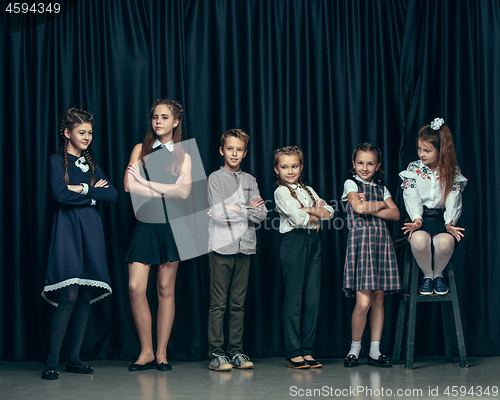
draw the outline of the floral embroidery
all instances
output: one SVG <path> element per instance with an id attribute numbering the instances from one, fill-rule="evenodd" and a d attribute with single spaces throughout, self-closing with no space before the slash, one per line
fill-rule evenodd
<path id="1" fill-rule="evenodd" d="M 403 188 L 404 190 L 412 188 L 416 188 L 416 180 L 413 178 L 406 178 L 403 183 Z"/>
<path id="2" fill-rule="evenodd" d="M 456 181 L 453 185 L 451 190 L 454 191 L 461 191 L 462 187 L 461 183 L 457 182 Z"/>
<path id="3" fill-rule="evenodd" d="M 424 164 L 420 169 L 419 162 L 411 162 L 408 167 L 408 171 L 413 172 L 418 175 L 423 179 L 427 179 L 430 180 L 432 175 L 436 176 L 436 180 L 439 180 L 439 170 L 438 170 L 433 174 L 431 170 L 426 166 Z"/>

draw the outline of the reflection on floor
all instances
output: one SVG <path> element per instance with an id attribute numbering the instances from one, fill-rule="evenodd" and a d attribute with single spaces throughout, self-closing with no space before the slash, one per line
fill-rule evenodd
<path id="1" fill-rule="evenodd" d="M 471 398 L 500 398 L 498 391 L 500 384 L 500 357 L 482 358 L 469 358 L 469 368 L 460 368 L 458 362 L 446 363 L 443 357 L 416 357 L 414 370 L 405 370 L 403 365 L 386 368 L 369 367 L 363 359 L 358 367 L 349 369 L 343 367 L 343 359 L 323 359 L 324 368 L 311 370 L 294 370 L 286 367 L 284 358 L 274 358 L 253 359 L 255 366 L 253 370 L 234 370 L 230 372 L 217 372 L 208 370 L 208 361 L 196 362 L 172 362 L 173 370 L 169 372 L 150 370 L 139 372 L 127 371 L 128 361 L 96 361 L 89 363 L 94 366 L 95 375 L 81 375 L 64 372 L 64 365 L 60 364 L 60 378 L 55 381 L 41 380 L 40 375 L 43 365 L 35 362 L 0 362 L 0 399 L 8 400 L 27 399 L 45 400 L 64 399 L 154 400 L 197 399 L 279 399 L 302 398 L 333 398 L 382 399 L 387 397 L 429 399 Z"/>

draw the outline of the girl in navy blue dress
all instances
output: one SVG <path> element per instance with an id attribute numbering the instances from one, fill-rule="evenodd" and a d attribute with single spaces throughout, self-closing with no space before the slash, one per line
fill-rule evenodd
<path id="1" fill-rule="evenodd" d="M 88 318 L 90 304 L 102 299 L 111 293 L 102 224 L 98 206 L 100 202 L 115 202 L 118 194 L 99 167 L 95 165 L 88 151 L 92 138 L 93 115 L 85 111 L 72 108 L 65 113 L 61 121 L 60 133 L 64 141 L 61 149 L 62 155 L 55 154 L 50 157 L 50 181 L 53 195 L 59 206 L 54 218 L 47 270 L 42 297 L 57 308 L 52 323 L 49 354 L 41 377 L 45 379 L 58 379 L 59 373 L 58 369 L 60 348 L 71 316 L 72 316 L 72 336 L 70 342 L 69 358 L 66 364 L 66 371 L 82 374 L 93 374 L 93 368 L 82 364 L 79 356 Z"/>
<path id="2" fill-rule="evenodd" d="M 167 207 L 171 213 L 176 200 L 188 198 L 191 190 L 191 158 L 181 147 L 183 109 L 179 102 L 168 99 L 159 99 L 152 105 L 150 124 L 144 142 L 136 145 L 133 149 L 124 179 L 125 191 L 130 192 L 134 204 L 137 221 L 129 251 L 126 257 L 129 270 L 129 292 L 132 311 L 141 346 L 141 352 L 136 362 L 129 366 L 129 371 L 138 371 L 155 368 L 160 371 L 170 371 L 171 367 L 167 360 L 167 346 L 175 315 L 175 280 L 180 258 L 167 213 Z M 146 294 L 148 278 L 151 265 L 158 265 L 157 279 L 158 303 L 157 330 L 157 350 L 153 352 L 152 329 L 152 318 Z"/>

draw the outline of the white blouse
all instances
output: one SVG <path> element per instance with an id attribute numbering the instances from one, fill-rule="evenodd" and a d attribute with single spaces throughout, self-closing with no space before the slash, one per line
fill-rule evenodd
<path id="1" fill-rule="evenodd" d="M 467 183 L 467 179 L 462 175 L 458 166 L 456 166 L 455 173 L 455 177 L 452 189 L 444 204 L 444 192 L 440 185 L 439 167 L 435 172 L 423 164 L 421 160 L 410 163 L 405 171 L 401 171 L 399 175 L 403 181 L 402 185 L 405 207 L 412 221 L 418 218 L 422 218 L 424 205 L 430 209 L 444 209 L 444 225 L 452 221 L 452 225 L 456 224 L 462 212 L 462 193 Z"/>
<path id="2" fill-rule="evenodd" d="M 351 192 L 355 192 L 358 193 L 359 189 L 358 185 L 351 179 L 349 179 L 344 182 L 344 192 L 343 192 L 341 200 L 344 201 L 348 201 L 347 195 Z M 356 175 L 355 178 L 357 181 L 373 186 L 378 186 L 377 184 L 373 182 L 373 180 L 369 182 L 363 179 Z M 383 185 L 384 191 L 384 196 L 383 200 L 385 201 L 387 198 L 392 197 L 390 193 L 387 188 Z"/>
<path id="3" fill-rule="evenodd" d="M 277 209 L 280 215 L 280 233 L 286 233 L 291 231 L 296 228 L 311 229 L 317 229 L 317 223 L 312 223 L 308 226 L 310 215 L 299 208 L 301 208 L 300 204 L 290 193 L 289 189 L 285 186 L 280 186 L 274 191 L 274 196 Z M 295 191 L 298 198 L 304 207 L 312 207 L 314 203 L 307 191 L 302 187 L 298 185 L 290 185 Z M 326 220 L 333 218 L 334 212 L 333 208 L 329 205 L 322 206 L 329 211 L 329 216 L 323 220 Z M 307 186 L 316 201 L 321 200 L 314 190 L 309 186 Z"/>

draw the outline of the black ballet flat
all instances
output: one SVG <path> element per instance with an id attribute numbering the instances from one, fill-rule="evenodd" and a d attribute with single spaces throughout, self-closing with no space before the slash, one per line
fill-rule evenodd
<path id="1" fill-rule="evenodd" d="M 304 360 L 296 362 L 292 361 L 290 358 L 286 358 L 286 361 L 287 367 L 297 369 L 304 369 L 311 368 L 310 364 L 306 361 Z"/>
<path id="2" fill-rule="evenodd" d="M 310 360 L 304 359 L 310 366 L 310 368 L 320 368 L 322 367 L 322 363 L 316 360 Z"/>
<path id="3" fill-rule="evenodd" d="M 163 362 L 161 363 L 156 365 L 156 369 L 159 371 L 168 371 L 172 370 L 172 366 L 168 363 L 163 363 Z"/>
<path id="4" fill-rule="evenodd" d="M 368 357 L 368 365 L 372 366 L 383 367 L 392 367 L 392 364 L 390 360 L 384 355 L 380 355 L 377 360 L 374 359 L 369 356 Z"/>
<path id="5" fill-rule="evenodd" d="M 355 367 L 358 365 L 358 359 L 354 354 L 350 354 L 345 358 L 344 363 L 344 367 L 348 368 Z"/>
<path id="6" fill-rule="evenodd" d="M 156 367 L 156 360 L 154 360 L 146 364 L 130 364 L 128 369 L 133 372 L 137 371 L 141 371 L 149 369 L 155 369 Z"/>
<path id="7" fill-rule="evenodd" d="M 67 373 L 68 372 L 82 374 L 93 374 L 94 372 L 92 367 L 86 365 L 76 366 L 69 363 L 66 363 L 65 369 Z"/>
<path id="8" fill-rule="evenodd" d="M 56 368 L 56 370 L 46 370 L 45 367 L 42 371 L 41 375 L 42 379 L 51 380 L 57 380 L 59 376 L 59 372 Z"/>

